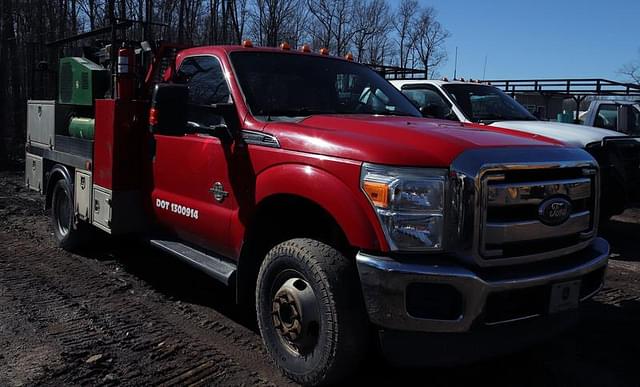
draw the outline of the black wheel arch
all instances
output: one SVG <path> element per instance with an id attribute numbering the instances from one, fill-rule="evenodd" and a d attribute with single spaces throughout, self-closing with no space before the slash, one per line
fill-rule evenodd
<path id="1" fill-rule="evenodd" d="M 346 234 L 329 212 L 317 203 L 301 196 L 285 194 L 280 194 L 267 198 L 261 202 L 253 212 L 250 218 L 238 263 L 238 269 L 236 277 L 236 301 L 240 304 L 253 305 L 256 280 L 261 263 L 271 248 L 280 243 L 293 238 L 311 238 L 327 244 L 335 248 L 347 257 L 355 257 L 356 250 L 350 245 Z"/>

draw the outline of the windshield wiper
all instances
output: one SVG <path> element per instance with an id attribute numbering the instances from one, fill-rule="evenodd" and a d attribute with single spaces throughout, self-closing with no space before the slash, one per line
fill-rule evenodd
<path id="1" fill-rule="evenodd" d="M 500 121 L 534 121 L 537 119 L 530 117 L 516 117 L 510 116 L 512 117 L 502 116 L 493 116 L 489 117 L 480 119 L 477 119 L 477 122 L 485 124 L 491 124 Z"/>
<path id="2" fill-rule="evenodd" d="M 270 121 L 272 116 L 299 117 L 321 114 L 336 114 L 335 111 L 324 110 L 316 108 L 306 107 L 301 107 L 301 108 L 281 110 L 272 110 L 261 113 L 267 116 Z"/>
<path id="3" fill-rule="evenodd" d="M 373 111 L 369 113 L 372 114 L 376 115 L 395 116 L 404 116 L 417 117 L 407 112 L 397 111 Z"/>

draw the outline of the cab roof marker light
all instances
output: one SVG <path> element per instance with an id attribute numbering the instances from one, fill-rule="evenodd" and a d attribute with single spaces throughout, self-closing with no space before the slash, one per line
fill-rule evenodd
<path id="1" fill-rule="evenodd" d="M 306 44 L 303 44 L 301 48 L 300 47 L 300 51 L 304 53 L 308 53 L 312 52 L 310 45 Z"/>
<path id="2" fill-rule="evenodd" d="M 251 40 L 247 39 L 244 39 L 242 43 L 242 47 L 247 48 L 253 48 L 253 44 Z"/>
<path id="3" fill-rule="evenodd" d="M 353 61 L 354 59 L 354 57 L 352 53 L 350 52 L 345 55 L 345 59 L 348 61 Z"/>
<path id="4" fill-rule="evenodd" d="M 286 51 L 290 50 L 290 46 L 288 42 L 284 41 L 280 44 L 280 47 L 281 49 Z"/>
<path id="5" fill-rule="evenodd" d="M 319 52 L 320 54 L 325 56 L 329 55 L 329 50 L 326 48 L 321 48 Z"/>

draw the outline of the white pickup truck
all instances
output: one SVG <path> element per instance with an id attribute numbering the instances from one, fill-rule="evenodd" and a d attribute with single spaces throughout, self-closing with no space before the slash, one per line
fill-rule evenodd
<path id="1" fill-rule="evenodd" d="M 538 120 L 525 108 L 498 88 L 480 83 L 458 81 L 410 79 L 412 80 L 390 80 L 392 84 L 406 95 L 421 111 L 425 117 L 481 124 L 531 133 L 558 140 L 569 146 L 584 148 L 594 156 L 601 165 L 602 209 L 602 220 L 621 212 L 632 203 L 640 201 L 640 139 L 631 137 L 619 132 L 590 126 L 544 121 Z"/>
<path id="2" fill-rule="evenodd" d="M 580 114 L 580 119 L 582 124 L 595 127 L 613 130 L 623 133 L 635 136 L 640 136 L 640 103 L 632 101 L 614 100 L 596 100 L 591 102 L 590 106 L 586 112 Z"/>

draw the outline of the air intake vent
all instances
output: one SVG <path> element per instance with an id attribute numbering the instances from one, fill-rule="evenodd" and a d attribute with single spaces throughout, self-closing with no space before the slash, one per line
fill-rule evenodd
<path id="1" fill-rule="evenodd" d="M 64 103 L 70 103 L 72 99 L 73 76 L 72 67 L 71 63 L 61 63 L 60 74 L 60 79 L 59 83 L 60 87 L 59 94 L 60 92 L 60 101 Z"/>
<path id="2" fill-rule="evenodd" d="M 83 72 L 82 74 L 81 72 L 81 88 L 84 90 L 88 90 L 89 88 L 89 75 L 87 72 Z"/>

